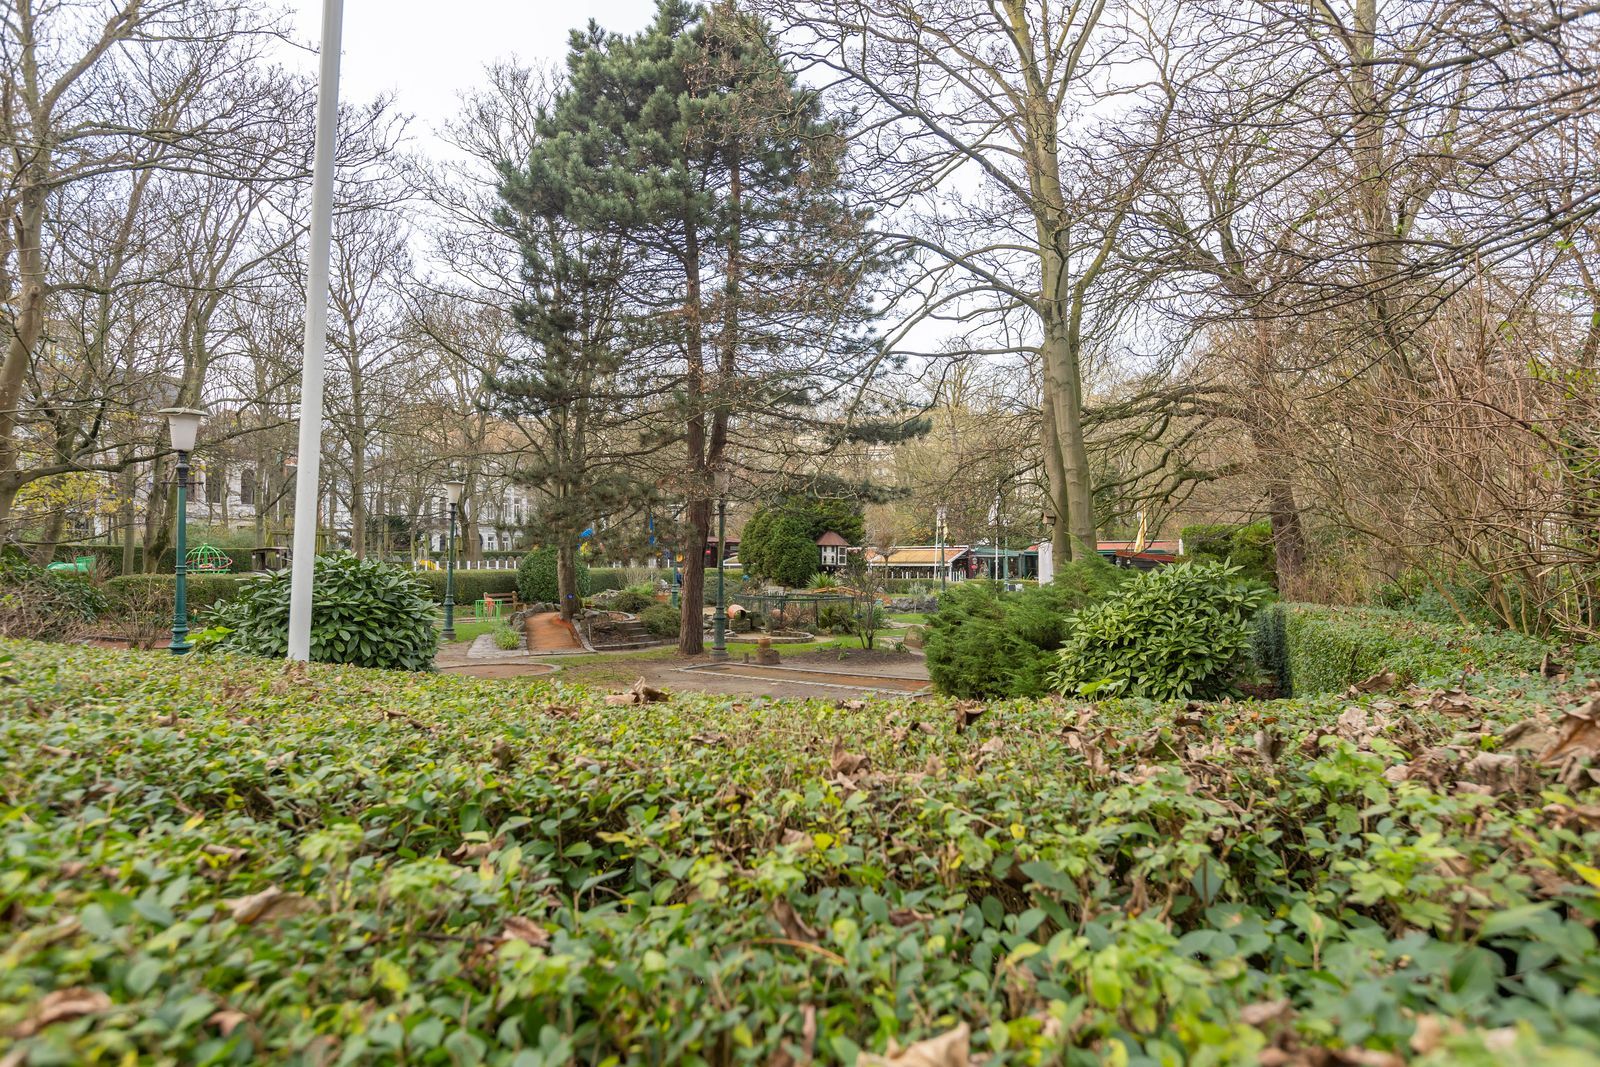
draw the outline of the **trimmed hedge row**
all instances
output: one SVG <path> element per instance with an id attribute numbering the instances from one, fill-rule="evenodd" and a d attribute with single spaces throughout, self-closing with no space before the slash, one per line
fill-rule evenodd
<path id="1" fill-rule="evenodd" d="M 1591 768 L 1521 750 L 1589 722 L 1583 681 L 1476 678 L 1465 715 L 1420 695 L 1180 705 L 1114 700 L 1091 710 L 1053 702 L 747 701 L 691 694 L 620 708 L 581 687 L 230 659 L 173 664 L 171 656 L 3 641 L 11 684 L 0 688 L 0 851 L 9 861 L 0 884 L 0 1059 L 18 1063 L 672 1064 L 1129 1065 L 1368 1064 L 1455 1067 L 1586 1064 L 1600 1054 L 1599 848 Z"/>
<path id="2" fill-rule="evenodd" d="M 187 583 L 187 601 L 191 613 L 197 613 L 220 603 L 230 602 L 237 597 L 250 575 L 200 575 L 190 574 Z M 455 575 L 455 600 L 458 605 L 479 601 L 487 593 L 500 594 L 516 592 L 516 571 L 457 571 Z M 126 603 L 131 599 L 144 600 L 132 594 L 153 587 L 166 590 L 165 601 L 170 611 L 175 580 L 172 574 L 122 576 L 108 580 L 106 586 L 114 612 L 119 603 Z M 446 577 L 444 572 L 416 572 L 416 577 L 425 585 L 436 603 L 442 603 Z"/>
<path id="3" fill-rule="evenodd" d="M 454 600 L 458 605 L 481 600 L 487 594 L 504 594 L 517 592 L 517 570 L 456 570 L 454 577 Z M 428 588 L 435 602 L 442 603 L 445 590 L 446 574 L 442 571 L 420 571 L 416 575 Z"/>
<path id="4" fill-rule="evenodd" d="M 1255 659 L 1261 667 L 1277 675 L 1281 691 L 1299 696 L 1340 690 L 1388 669 L 1407 681 L 1443 683 L 1463 673 L 1536 671 L 1553 646 L 1536 638 L 1513 632 L 1433 623 L 1384 608 L 1340 608 L 1305 605 L 1275 605 L 1258 614 L 1254 642 Z M 1585 646 L 1577 655 L 1591 667 L 1600 656 Z"/>
<path id="5" fill-rule="evenodd" d="M 139 574 L 110 578 L 105 585 L 113 614 L 132 602 L 148 606 L 150 594 L 146 591 L 154 590 L 165 599 L 166 610 L 170 611 L 175 593 L 175 576 L 171 574 Z M 186 584 L 186 602 L 191 615 L 235 599 L 251 576 L 226 574 L 190 574 Z"/>
<path id="6" fill-rule="evenodd" d="M 56 546 L 54 558 L 59 561 L 71 562 L 79 557 L 93 555 L 96 559 L 99 573 L 111 577 L 142 574 L 144 567 L 144 546 L 136 545 L 133 551 L 133 571 L 123 572 L 123 549 L 121 545 L 109 544 L 70 545 Z M 230 560 L 228 571 L 232 573 L 249 573 L 252 561 L 248 549 L 222 548 L 221 550 Z M 157 561 L 156 573 L 171 575 L 174 568 L 174 555 L 170 546 Z M 191 541 L 189 548 L 194 549 L 201 542 Z"/>

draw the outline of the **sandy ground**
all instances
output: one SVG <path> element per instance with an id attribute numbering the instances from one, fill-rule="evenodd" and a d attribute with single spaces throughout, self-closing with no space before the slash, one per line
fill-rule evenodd
<path id="1" fill-rule="evenodd" d="M 583 646 L 578 639 L 571 623 L 563 620 L 556 611 L 534 615 L 527 620 L 526 627 L 528 650 L 532 653 L 549 651 L 554 652 L 581 649 Z"/>

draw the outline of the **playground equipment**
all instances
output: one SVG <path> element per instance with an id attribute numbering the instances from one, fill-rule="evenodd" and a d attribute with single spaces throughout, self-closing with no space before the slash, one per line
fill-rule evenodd
<path id="1" fill-rule="evenodd" d="M 47 566 L 47 570 L 60 573 L 76 573 L 89 574 L 93 572 L 95 564 L 95 559 L 94 555 L 76 557 L 72 562 L 63 561 L 51 563 Z"/>
<path id="2" fill-rule="evenodd" d="M 425 558 L 419 558 L 413 561 L 413 570 L 424 570 L 438 572 L 442 570 L 441 566 L 435 561 Z"/>
<path id="3" fill-rule="evenodd" d="M 186 553 L 185 558 L 186 567 L 191 572 L 212 574 L 229 572 L 232 566 L 232 558 L 219 549 L 207 543 L 202 543 Z"/>

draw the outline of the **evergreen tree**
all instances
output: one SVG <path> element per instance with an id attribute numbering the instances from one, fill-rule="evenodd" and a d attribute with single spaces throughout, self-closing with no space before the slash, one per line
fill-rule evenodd
<path id="1" fill-rule="evenodd" d="M 851 189 L 840 168 L 845 140 L 774 54 L 769 28 L 725 2 L 706 10 L 679 0 L 660 0 L 653 25 L 633 38 L 607 34 L 594 25 L 575 35 L 568 65 L 570 88 L 551 117 L 549 133 L 575 145 L 567 210 L 587 227 L 627 231 L 631 340 L 655 377 L 661 415 L 682 457 L 660 482 L 686 502 L 680 532 L 684 565 L 681 652 L 701 651 L 705 544 L 711 528 L 714 471 L 734 461 L 752 475 L 780 468 L 785 457 L 771 454 L 773 441 L 794 441 L 796 427 L 810 425 L 822 448 L 848 438 L 837 426 L 862 419 L 859 384 L 880 362 L 866 285 L 883 265 L 873 253 L 867 214 L 851 205 Z"/>
<path id="2" fill-rule="evenodd" d="M 582 532 L 602 515 L 639 507 L 652 493 L 635 475 L 632 426 L 638 405 L 628 393 L 624 375 L 627 353 L 622 295 L 627 251 L 621 228 L 603 217 L 573 209 L 572 192 L 583 187 L 585 143 L 546 120 L 526 162 L 501 167 L 499 224 L 519 242 L 525 291 L 511 311 L 530 348 L 509 361 L 489 383 L 495 407 L 533 430 L 539 446 L 519 456 L 514 476 L 521 483 L 541 490 L 545 499 L 536 522 L 536 534 L 555 549 L 558 601 L 563 617 L 571 617 L 580 602 L 578 554 Z"/>

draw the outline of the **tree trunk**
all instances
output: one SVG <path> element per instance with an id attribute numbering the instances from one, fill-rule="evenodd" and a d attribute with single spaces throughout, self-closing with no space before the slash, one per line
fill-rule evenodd
<path id="1" fill-rule="evenodd" d="M 685 296 L 687 387 L 690 408 L 685 430 L 687 480 L 691 486 L 686 515 L 688 526 L 684 548 L 683 578 L 681 587 L 679 653 L 685 655 L 698 655 L 704 650 L 703 621 L 704 553 L 710 525 L 710 503 L 705 495 L 706 473 L 706 434 L 704 404 L 706 391 L 701 313 L 702 309 L 698 234 L 692 222 L 685 227 Z"/>
<path id="2" fill-rule="evenodd" d="M 1267 489 L 1268 509 L 1273 537 L 1276 570 L 1280 590 L 1293 592 L 1295 583 L 1304 572 L 1306 552 L 1306 545 L 1302 522 L 1292 486 L 1286 479 L 1275 477 L 1269 481 Z"/>
<path id="3" fill-rule="evenodd" d="M 65 524 L 65 508 L 58 508 L 52 511 L 41 532 L 39 542 L 35 549 L 34 557 L 36 565 L 44 566 L 53 561 L 56 547 L 60 540 Z"/>
<path id="4" fill-rule="evenodd" d="M 704 650 L 704 629 L 705 553 L 711 526 L 711 502 L 705 498 L 688 502 L 686 517 L 688 527 L 684 552 L 683 580 L 681 587 L 679 652 L 684 655 L 698 655 Z"/>
<path id="5" fill-rule="evenodd" d="M 0 364 L 0 541 L 10 536 L 11 513 L 20 484 L 6 477 L 20 470 L 20 407 L 26 375 L 43 328 L 46 311 L 46 291 L 42 242 L 42 231 L 45 214 L 45 177 L 50 156 L 41 151 L 39 158 L 23 169 L 24 179 L 15 226 L 20 293 L 16 297 L 4 362 Z"/>
<path id="6" fill-rule="evenodd" d="M 562 618 L 570 621 L 576 613 L 579 602 L 579 594 L 577 578 L 577 546 L 569 533 L 563 537 L 557 551 L 557 573 L 559 609 Z"/>
<path id="7" fill-rule="evenodd" d="M 365 501 L 366 494 L 365 433 L 359 428 L 351 435 L 351 482 L 350 486 L 351 550 L 357 558 L 364 559 L 366 555 L 366 536 L 367 512 Z"/>
<path id="8" fill-rule="evenodd" d="M 121 532 L 122 561 L 120 573 L 124 575 L 137 574 L 135 551 L 136 500 L 137 476 L 135 466 L 129 460 L 132 449 L 124 449 L 122 460 L 127 463 L 119 477 L 122 500 L 119 509 Z"/>

